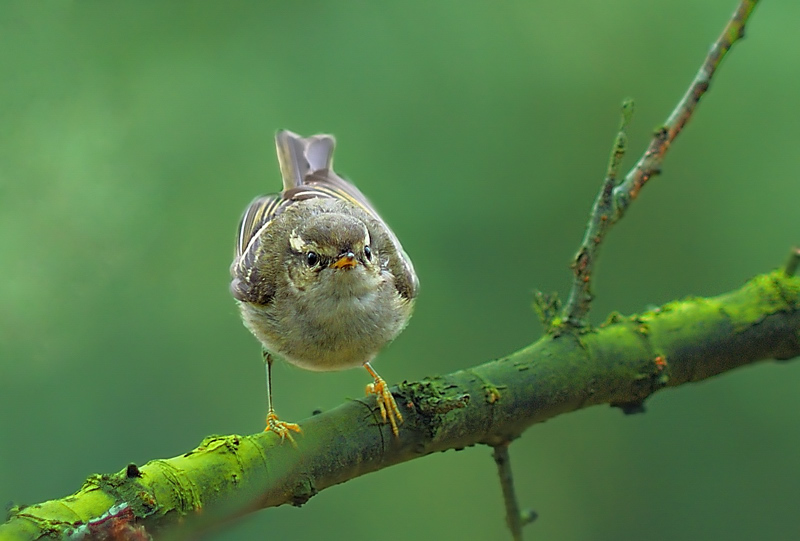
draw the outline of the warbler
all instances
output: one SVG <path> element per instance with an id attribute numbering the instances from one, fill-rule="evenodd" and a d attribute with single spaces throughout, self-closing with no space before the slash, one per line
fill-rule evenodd
<path id="1" fill-rule="evenodd" d="M 246 209 L 239 225 L 230 289 L 238 304 L 245 325 L 262 344 L 267 378 L 268 413 L 266 429 L 294 442 L 291 432 L 300 432 L 299 425 L 279 420 L 272 403 L 272 365 L 276 357 L 308 370 L 329 371 L 364 366 L 374 380 L 367 387 L 367 394 L 375 394 L 383 422 L 388 422 L 396 437 L 403 418 L 386 384 L 370 364 L 378 352 L 404 329 L 411 315 L 419 284 L 413 265 L 396 236 L 356 187 L 333 171 L 334 136 L 318 135 L 305 138 L 289 131 L 279 131 L 275 138 L 283 186 L 282 192 L 256 198 Z"/>

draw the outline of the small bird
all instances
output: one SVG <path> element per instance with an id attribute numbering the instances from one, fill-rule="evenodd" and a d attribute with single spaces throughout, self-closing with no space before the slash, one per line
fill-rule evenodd
<path id="1" fill-rule="evenodd" d="M 282 193 L 258 197 L 247 207 L 241 220 L 231 272 L 232 278 L 230 289 L 238 304 L 245 325 L 262 344 L 267 376 L 268 413 L 266 429 L 294 442 L 291 432 L 300 432 L 299 425 L 279 420 L 273 408 L 271 368 L 275 357 L 312 371 L 331 371 L 363 366 L 374 379 L 367 387 L 367 394 L 376 394 L 382 420 L 389 423 L 396 437 L 403 418 L 384 380 L 375 372 L 370 363 L 379 351 L 403 330 L 411 315 L 419 284 L 413 265 L 397 238 L 360 191 L 333 171 L 334 136 L 318 135 L 305 138 L 286 130 L 276 133 L 276 145 L 283 185 Z"/>

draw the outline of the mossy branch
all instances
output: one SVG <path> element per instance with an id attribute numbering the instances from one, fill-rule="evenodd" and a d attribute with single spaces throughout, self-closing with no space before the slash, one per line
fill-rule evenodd
<path id="1" fill-rule="evenodd" d="M 432 453 L 479 444 L 504 445 L 532 425 L 570 411 L 608 403 L 628 411 L 639 411 L 644 400 L 656 391 L 704 379 L 764 359 L 789 359 L 800 355 L 800 279 L 780 270 L 753 278 L 739 289 L 715 298 L 692 298 L 667 304 L 658 309 L 632 316 L 611 315 L 605 324 L 590 332 L 550 334 L 507 357 L 450 374 L 402 384 L 393 390 L 406 421 L 395 440 L 387 426 L 379 421 L 374 399 L 352 401 L 301 422 L 303 432 L 296 446 L 281 444 L 274 434 L 210 436 L 200 446 L 178 457 L 152 461 L 140 467 L 130 465 L 117 474 L 92 476 L 73 496 L 11 511 L 8 522 L 0 527 L 0 540 L 26 540 L 68 535 L 96 537 L 118 531 L 116 538 L 143 539 L 181 521 L 186 526 L 170 536 L 191 537 L 193 533 L 255 510 L 285 504 L 300 505 L 321 490 L 374 471 Z"/>

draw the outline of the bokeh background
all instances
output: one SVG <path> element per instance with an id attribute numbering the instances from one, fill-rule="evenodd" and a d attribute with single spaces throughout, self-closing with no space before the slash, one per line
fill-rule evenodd
<path id="1" fill-rule="evenodd" d="M 516 351 L 542 334 L 531 306 L 533 289 L 567 293 L 570 261 L 605 169 L 623 97 L 636 98 L 626 171 L 684 91 L 736 4 L 734 0 L 693 1 L 455 2 L 415 2 L 4 2 L 0 15 L 0 503 L 30 503 L 71 494 L 87 475 L 186 452 L 211 433 L 254 433 L 262 429 L 266 399 L 258 344 L 242 326 L 228 290 L 228 270 L 239 213 L 255 195 L 280 188 L 272 137 L 277 129 L 337 135 L 336 169 L 356 181 L 396 231 L 415 262 L 423 288 L 409 329 L 377 359 L 376 367 L 390 383 L 450 372 Z M 560 540 L 796 539 L 799 532 L 800 363 L 767 363 L 653 396 L 644 415 L 628 416 L 605 406 L 577 412 L 531 428 L 511 449 L 521 504 L 541 513 L 528 537 Z M 799 242 L 800 50 L 795 39 L 800 3 L 764 1 L 664 164 L 664 174 L 652 181 L 604 246 L 596 279 L 593 317 L 597 323 L 613 310 L 629 313 L 687 295 L 717 295 L 783 263 L 792 244 Z M 491 450 L 479 447 L 419 459 L 326 490 L 300 509 L 286 507 L 254 513 L 211 539 L 376 539 L 508 539 Z M 301 419 L 361 394 L 368 377 L 361 370 L 322 375 L 279 364 L 275 373 L 277 409 L 284 419 Z"/>

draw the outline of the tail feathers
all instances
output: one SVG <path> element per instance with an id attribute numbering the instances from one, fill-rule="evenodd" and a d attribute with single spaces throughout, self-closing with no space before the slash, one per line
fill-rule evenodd
<path id="1" fill-rule="evenodd" d="M 275 139 L 280 168 L 283 180 L 283 189 L 287 190 L 302 186 L 309 175 L 332 170 L 335 141 L 334 137 L 330 135 L 317 135 L 305 138 L 287 130 L 281 130 L 276 135 Z"/>

